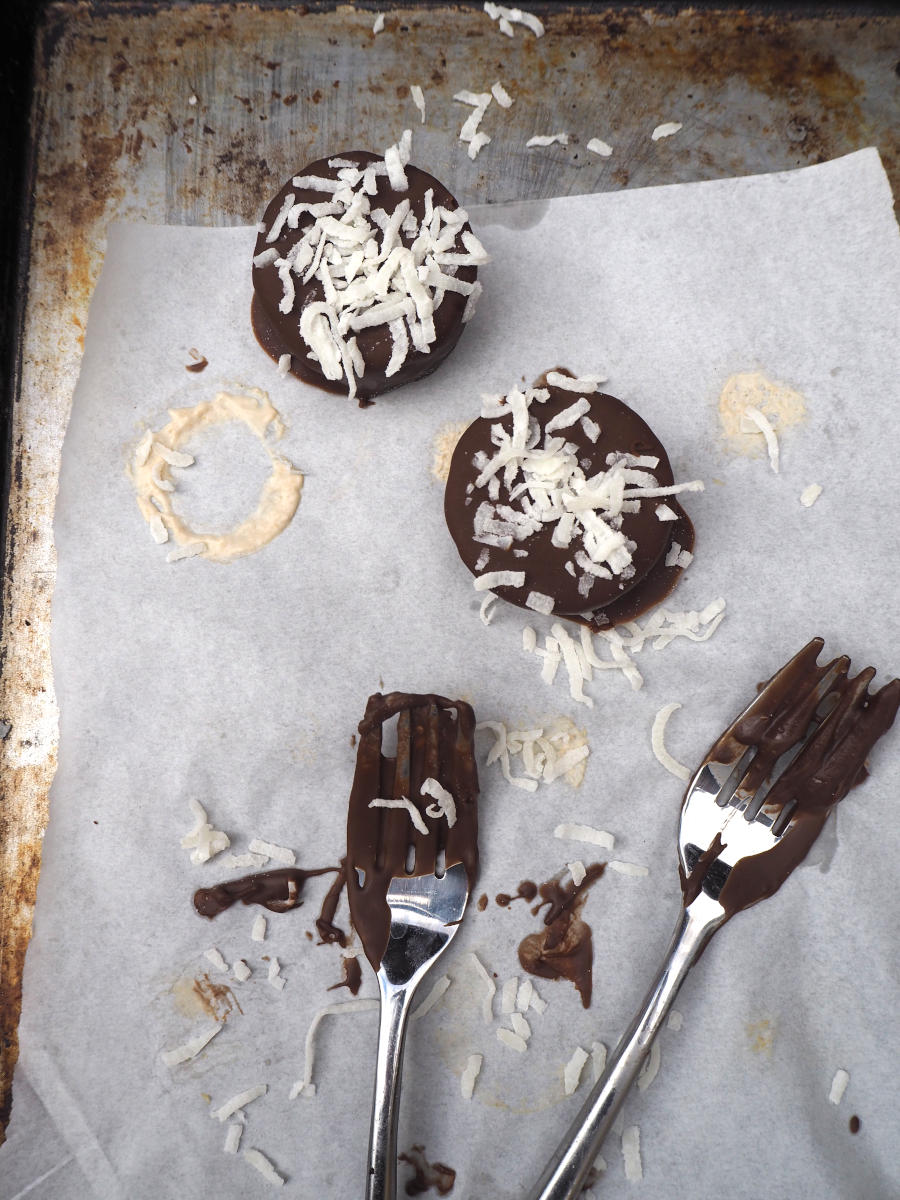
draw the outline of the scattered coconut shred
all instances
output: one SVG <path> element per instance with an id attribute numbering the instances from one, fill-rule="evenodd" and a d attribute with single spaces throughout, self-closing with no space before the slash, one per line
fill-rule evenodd
<path id="1" fill-rule="evenodd" d="M 494 742 L 485 760 L 487 767 L 496 762 L 504 778 L 513 785 L 529 792 L 536 791 L 540 783 L 550 783 L 562 777 L 573 787 L 579 787 L 583 780 L 590 751 L 586 730 L 580 729 L 567 717 L 557 717 L 544 726 L 522 730 L 517 729 L 509 730 L 503 722 L 491 721 L 479 723 L 475 731 L 488 730 L 494 734 Z M 510 759 L 521 756 L 523 775 L 513 775 Z"/>
<path id="2" fill-rule="evenodd" d="M 583 1069 L 590 1057 L 587 1051 L 577 1046 L 570 1059 L 565 1066 L 563 1079 L 564 1083 L 564 1091 L 566 1096 L 572 1095 L 577 1089 L 580 1082 Z"/>
<path id="3" fill-rule="evenodd" d="M 310 1098 L 316 1094 L 316 1085 L 312 1082 L 315 1057 L 315 1041 L 318 1028 L 325 1016 L 338 1015 L 368 1011 L 379 1008 L 379 1000 L 372 998 L 357 998 L 325 1006 L 316 1012 L 307 1032 L 304 1051 L 305 1061 L 303 1078 L 294 1083 L 289 1094 L 289 1099 L 293 1100 L 302 1093 Z"/>
<path id="4" fill-rule="evenodd" d="M 622 1130 L 621 1142 L 624 1164 L 624 1171 L 626 1179 L 630 1182 L 640 1182 L 643 1177 L 642 1164 L 640 1152 L 640 1131 L 638 1126 L 630 1126 Z"/>
<path id="5" fill-rule="evenodd" d="M 828 1098 L 830 1103 L 834 1105 L 839 1105 L 843 1097 L 850 1080 L 849 1072 L 843 1069 L 838 1069 L 833 1078 Z"/>
<path id="6" fill-rule="evenodd" d="M 515 36 L 514 25 L 519 24 L 530 30 L 537 39 L 544 35 L 544 25 L 536 15 L 517 8 L 512 8 L 492 3 L 487 0 L 482 7 L 491 20 L 499 22 L 499 30 L 511 39 Z"/>
<path id="7" fill-rule="evenodd" d="M 451 211 L 433 203 L 433 188 L 425 193 L 425 214 L 420 224 L 406 199 L 401 200 L 391 214 L 370 207 L 377 177 L 386 175 L 395 193 L 409 190 L 404 168 L 409 164 L 412 134 L 406 129 L 398 143 L 386 149 L 382 160 L 360 167 L 330 159 L 338 177 L 296 176 L 293 185 L 318 192 L 329 198 L 316 205 L 296 203 L 290 193 L 267 234 L 267 243 L 275 242 L 284 226 L 297 229 L 301 215 L 308 210 L 315 219 L 284 259 L 271 259 L 272 246 L 253 259 L 257 266 L 273 260 L 285 289 L 279 311 L 289 315 L 295 304 L 294 276 L 321 281 L 325 299 L 305 305 L 299 319 L 300 333 L 327 380 L 346 380 L 349 399 L 357 395 L 357 378 L 364 374 L 365 364 L 354 335 L 358 330 L 385 325 L 393 338 L 393 351 L 385 373 L 388 378 L 401 369 L 411 347 L 426 354 L 436 338 L 434 315 L 448 290 L 468 297 L 462 321 L 471 320 L 482 286 L 456 278 L 459 266 L 481 266 L 490 258 L 472 231 L 464 230 L 469 215 L 462 207 Z M 409 248 L 401 242 L 400 228 L 413 239 Z"/>
<path id="8" fill-rule="evenodd" d="M 552 135 L 536 135 L 531 137 L 526 143 L 526 148 L 531 148 L 546 147 L 555 144 L 559 144 L 564 146 L 568 146 L 569 136 L 567 132 L 559 132 Z"/>
<path id="9" fill-rule="evenodd" d="M 196 799 L 190 798 L 189 804 L 196 821 L 194 828 L 181 839 L 181 846 L 192 851 L 190 857 L 192 863 L 199 864 L 206 862 L 230 846 L 230 839 L 223 831 L 217 830 L 209 823 L 207 811 Z"/>
<path id="10" fill-rule="evenodd" d="M 666 748 L 664 742 L 665 729 L 671 716 L 682 707 L 680 703 L 673 702 L 663 706 L 657 713 L 654 719 L 651 732 L 651 742 L 653 753 L 657 760 L 663 767 L 682 781 L 688 781 L 691 777 L 691 772 L 689 768 L 675 759 Z"/>
<path id="11" fill-rule="evenodd" d="M 460 1083 L 462 1097 L 467 1100 L 471 1100 L 474 1090 L 475 1083 L 483 1065 L 483 1056 L 479 1054 L 473 1054 L 468 1057 L 466 1066 L 461 1076 Z"/>
<path id="12" fill-rule="evenodd" d="M 655 127 L 650 137 L 654 141 L 670 137 L 680 131 L 683 127 L 682 123 L 676 122 L 666 122 Z"/>
<path id="13" fill-rule="evenodd" d="M 800 495 L 800 502 L 803 507 L 808 508 L 812 506 L 823 492 L 822 486 L 814 483 L 807 486 Z"/>
<path id="14" fill-rule="evenodd" d="M 256 1149 L 249 1149 L 242 1152 L 242 1156 L 247 1163 L 255 1168 L 267 1181 L 275 1186 L 280 1187 L 284 1185 L 286 1179 L 277 1172 L 269 1159 Z"/>
<path id="15" fill-rule="evenodd" d="M 774 427 L 761 410 L 754 406 L 746 406 L 740 427 L 742 433 L 757 432 L 762 434 L 765 439 L 770 464 L 774 473 L 779 473 L 779 448 Z"/>
<path id="16" fill-rule="evenodd" d="M 726 606 L 725 599 L 718 598 L 699 611 L 678 612 L 663 608 L 656 608 L 643 625 L 636 621 L 593 634 L 584 626 L 580 627 L 577 641 L 561 622 L 553 623 L 550 634 L 545 635 L 543 648 L 538 646 L 536 630 L 529 626 L 523 628 L 523 650 L 542 659 L 541 679 L 549 686 L 553 686 L 560 664 L 565 664 L 571 699 L 593 708 L 593 697 L 584 693 L 584 684 L 592 681 L 594 671 L 618 670 L 630 683 L 633 690 L 637 690 L 643 685 L 643 678 L 631 656 L 640 652 L 649 641 L 654 650 L 665 649 L 674 639 L 682 637 L 695 642 L 704 642 L 712 636 L 724 618 Z M 597 653 L 597 646 L 607 646 L 610 658 L 600 658 Z"/>

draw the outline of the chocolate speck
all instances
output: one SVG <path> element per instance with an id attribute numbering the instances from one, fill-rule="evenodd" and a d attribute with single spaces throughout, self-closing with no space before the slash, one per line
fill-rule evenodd
<path id="1" fill-rule="evenodd" d="M 208 361 L 205 357 L 201 357 L 199 360 L 186 365 L 185 369 L 190 372 L 195 373 L 200 373 L 209 365 Z"/>
<path id="2" fill-rule="evenodd" d="M 851 1134 L 857 1134 L 861 1127 L 861 1120 L 856 1114 L 850 1117 L 848 1128 Z"/>
<path id="3" fill-rule="evenodd" d="M 488 897 L 486 893 L 482 893 L 477 902 L 477 907 L 478 911 L 482 912 L 486 909 L 488 902 Z"/>
<path id="4" fill-rule="evenodd" d="M 567 979 L 575 985 L 585 1009 L 591 1005 L 593 948 L 591 928 L 580 917 L 588 890 L 604 873 L 606 863 L 595 863 L 588 867 L 582 883 L 577 886 L 572 882 L 561 884 L 561 873 L 538 888 L 542 900 L 531 911 L 534 916 L 547 904 L 548 911 L 544 919 L 544 930 L 528 935 L 520 944 L 518 953 L 521 966 L 530 973 L 545 979 Z"/>
<path id="5" fill-rule="evenodd" d="M 534 900 L 538 892 L 538 887 L 532 880 L 525 880 L 520 882 L 517 893 L 513 895 L 505 893 L 499 893 L 495 898 L 495 903 L 499 906 L 507 908 L 516 900 L 522 899 L 529 903 Z"/>
<path id="6" fill-rule="evenodd" d="M 446 1196 L 452 1191 L 456 1176 L 456 1171 L 441 1162 L 429 1163 L 424 1153 L 424 1146 L 415 1143 L 409 1151 L 398 1155 L 398 1160 L 413 1166 L 414 1176 L 406 1181 L 405 1190 L 407 1196 L 416 1196 L 433 1189 L 441 1196 Z"/>

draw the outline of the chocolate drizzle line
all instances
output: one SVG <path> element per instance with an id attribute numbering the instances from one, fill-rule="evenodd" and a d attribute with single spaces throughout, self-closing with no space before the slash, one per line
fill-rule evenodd
<path id="1" fill-rule="evenodd" d="M 849 676 L 850 661 L 845 655 L 821 666 L 816 662 L 825 642 L 816 637 L 764 686 L 758 698 L 711 748 L 708 758 L 721 762 L 736 761 L 748 747 L 757 751 L 737 794 L 738 801 L 768 781 L 781 757 L 804 741 L 817 711 L 828 713 L 764 797 L 764 807 L 786 830 L 773 848 L 739 860 L 727 876 L 717 898 L 730 916 L 773 894 L 807 854 L 834 806 L 867 777 L 866 759 L 876 742 L 893 724 L 900 702 L 900 679 L 894 679 L 873 694 L 868 690 L 876 671 L 869 666 L 854 677 Z M 687 877 L 681 872 L 686 905 L 697 895 L 718 852 L 714 842 Z M 727 846 L 727 828 L 719 841 Z"/>
<path id="2" fill-rule="evenodd" d="M 560 874 L 537 888 L 542 900 L 530 911 L 536 916 L 544 905 L 548 906 L 542 931 L 530 934 L 519 944 L 518 955 L 521 966 L 530 973 L 544 979 L 566 979 L 573 983 L 581 997 L 584 1008 L 589 1008 L 591 999 L 593 948 L 591 927 L 581 919 L 581 912 L 591 886 L 603 876 L 606 863 L 595 863 L 587 868 L 585 877 L 577 887 L 572 880 L 562 885 Z M 520 887 L 520 895 L 524 895 L 525 881 Z"/>
<path id="3" fill-rule="evenodd" d="M 478 783 L 474 747 L 474 715 L 470 705 L 435 695 L 394 693 L 371 695 L 359 731 L 357 759 L 348 812 L 346 868 L 351 918 L 370 963 L 377 972 L 389 938 L 390 912 L 386 898 L 391 879 L 405 875 L 408 849 L 414 847 L 414 876 L 434 873 L 440 851 L 444 852 L 446 868 L 462 862 L 472 890 L 477 874 L 477 805 Z M 435 778 L 454 797 L 457 820 L 451 829 L 446 820 L 427 817 L 424 810 L 434 801 L 420 792 L 426 778 Z M 418 808 L 430 830 L 426 837 L 414 829 L 408 811 L 369 807 L 372 799 L 406 797 Z M 397 757 L 388 759 L 382 752 L 382 732 L 385 722 L 397 715 Z"/>
<path id="4" fill-rule="evenodd" d="M 192 900 L 199 915 L 212 919 L 239 901 L 246 905 L 258 904 L 272 912 L 284 912 L 301 906 L 304 883 L 310 878 L 334 872 L 336 877 L 324 899 L 316 925 L 322 943 L 339 943 L 343 948 L 346 944 L 346 933 L 333 922 L 345 880 L 344 865 L 312 869 L 292 867 L 276 869 L 245 876 L 196 891 Z"/>

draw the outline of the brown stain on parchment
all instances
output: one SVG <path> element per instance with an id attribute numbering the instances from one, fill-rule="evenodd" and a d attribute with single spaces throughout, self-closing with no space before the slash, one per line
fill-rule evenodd
<path id="1" fill-rule="evenodd" d="M 171 990 L 176 1009 L 185 1016 L 208 1016 L 220 1023 L 224 1022 L 232 1011 L 243 1012 L 230 986 L 212 980 L 207 972 L 198 976 L 186 975 L 177 980 Z"/>

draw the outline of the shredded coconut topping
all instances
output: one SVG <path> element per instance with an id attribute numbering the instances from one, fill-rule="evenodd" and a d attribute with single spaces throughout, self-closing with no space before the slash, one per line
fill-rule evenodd
<path id="1" fill-rule="evenodd" d="M 291 866 L 296 864 L 296 854 L 288 848 L 258 839 L 253 839 L 248 846 L 251 853 L 259 854 Z"/>
<path id="2" fill-rule="evenodd" d="M 449 976 L 444 975 L 435 982 L 429 993 L 426 997 L 411 1015 L 411 1019 L 419 1019 L 425 1016 L 439 1001 L 450 986 L 451 981 Z"/>
<path id="3" fill-rule="evenodd" d="M 495 1033 L 499 1041 L 520 1053 L 524 1053 L 527 1048 L 527 1042 L 522 1037 L 511 1030 L 504 1027 L 499 1027 Z"/>
<path id="4" fill-rule="evenodd" d="M 596 1083 L 602 1075 L 605 1068 L 607 1056 L 607 1050 L 604 1044 L 595 1040 L 591 1046 L 591 1050 L 593 1081 Z"/>
<path id="5" fill-rule="evenodd" d="M 210 1113 L 211 1117 L 223 1122 L 245 1107 L 250 1103 L 266 1094 L 268 1089 L 266 1084 L 258 1084 L 234 1096 L 219 1108 Z"/>
<path id="6" fill-rule="evenodd" d="M 849 1073 L 843 1069 L 838 1069 L 833 1078 L 828 1098 L 830 1103 L 836 1105 L 840 1104 L 847 1087 L 850 1081 Z"/>
<path id="7" fill-rule="evenodd" d="M 630 1182 L 640 1182 L 643 1177 L 642 1165 L 640 1151 L 640 1134 L 639 1127 L 635 1125 L 625 1128 L 622 1133 L 621 1141 L 624 1163 L 625 1178 Z"/>
<path id="8" fill-rule="evenodd" d="M 651 1044 L 649 1055 L 640 1072 L 637 1081 L 638 1091 L 645 1091 L 653 1082 L 659 1070 L 661 1054 L 658 1040 L 654 1040 Z"/>
<path id="9" fill-rule="evenodd" d="M 457 819 L 456 806 L 454 798 L 450 792 L 446 789 L 435 778 L 427 778 L 421 786 L 421 795 L 433 798 L 437 803 L 428 806 L 425 811 L 427 816 L 437 819 L 446 816 L 448 828 L 452 828 Z"/>
<path id="10" fill-rule="evenodd" d="M 177 1048 L 162 1053 L 161 1057 L 164 1064 L 170 1068 L 194 1058 L 216 1035 L 223 1026 L 216 1024 L 212 1029 L 193 1038 Z"/>
<path id="11" fill-rule="evenodd" d="M 296 311 L 295 277 L 307 284 L 314 278 L 322 284 L 324 299 L 306 304 L 299 316 L 299 330 L 327 380 L 346 379 L 349 397 L 357 395 L 357 381 L 367 366 L 354 334 L 371 326 L 390 326 L 395 348 L 387 374 L 395 373 L 403 363 L 410 343 L 417 352 L 428 354 L 436 336 L 433 317 L 448 289 L 471 298 L 476 284 L 456 278 L 459 266 L 479 266 L 490 260 L 479 240 L 467 229 L 468 215 L 462 207 L 451 211 L 434 203 L 427 192 L 425 215 L 420 223 L 404 197 L 392 213 L 371 206 L 378 176 L 387 176 L 392 189 L 402 193 L 409 188 L 405 170 L 410 158 L 411 132 L 405 131 L 399 142 L 385 149 L 383 160 L 361 167 L 332 160 L 338 177 L 297 176 L 293 186 L 318 192 L 329 198 L 320 203 L 296 203 L 296 193 L 288 194 L 265 239 L 275 243 L 284 228 L 297 229 L 303 216 L 314 219 L 284 256 L 256 264 L 275 267 L 284 288 L 279 310 L 286 315 Z M 424 120 L 424 99 L 419 87 L 410 90 Z"/>
<path id="12" fill-rule="evenodd" d="M 498 81 L 492 85 L 491 92 L 494 99 L 502 108 L 507 109 L 512 105 L 513 99 L 509 94 L 502 84 Z"/>
<path id="13" fill-rule="evenodd" d="M 486 1023 L 490 1024 L 493 1019 L 493 998 L 496 992 L 496 985 L 492 977 L 474 952 L 470 952 L 470 957 L 477 972 L 484 982 L 488 990 L 482 1002 L 482 1009 L 484 1017 Z"/>
<path id="14" fill-rule="evenodd" d="M 401 797 L 396 799 L 384 798 L 375 798 L 369 803 L 368 808 L 377 808 L 406 810 L 416 830 L 424 835 L 428 835 L 428 828 L 420 812 L 410 799 L 406 797 Z"/>
<path id="15" fill-rule="evenodd" d="M 275 1169 L 272 1163 L 257 1149 L 247 1149 L 242 1152 L 242 1156 L 248 1164 L 254 1167 L 267 1181 L 275 1186 L 280 1187 L 284 1185 L 285 1179 Z"/>
<path id="16" fill-rule="evenodd" d="M 556 826 L 554 830 L 554 837 L 564 840 L 575 840 L 598 846 L 611 851 L 616 843 L 613 835 L 605 831 L 581 824 L 571 823 L 563 823 Z"/>
<path id="17" fill-rule="evenodd" d="M 666 122 L 655 127 L 651 135 L 652 141 L 657 141 L 671 136 L 678 132 L 683 128 L 682 123 L 676 122 Z"/>
<path id="18" fill-rule="evenodd" d="M 747 406 L 744 410 L 744 416 L 747 420 L 747 425 L 742 419 L 741 426 L 742 431 L 753 432 L 760 432 L 764 436 L 772 472 L 779 473 L 779 448 L 774 428 L 768 418 L 756 406 Z"/>
<path id="19" fill-rule="evenodd" d="M 421 86 L 413 84 L 410 88 L 410 94 L 414 104 L 421 115 L 421 123 L 425 123 L 425 107 L 424 94 Z"/>

